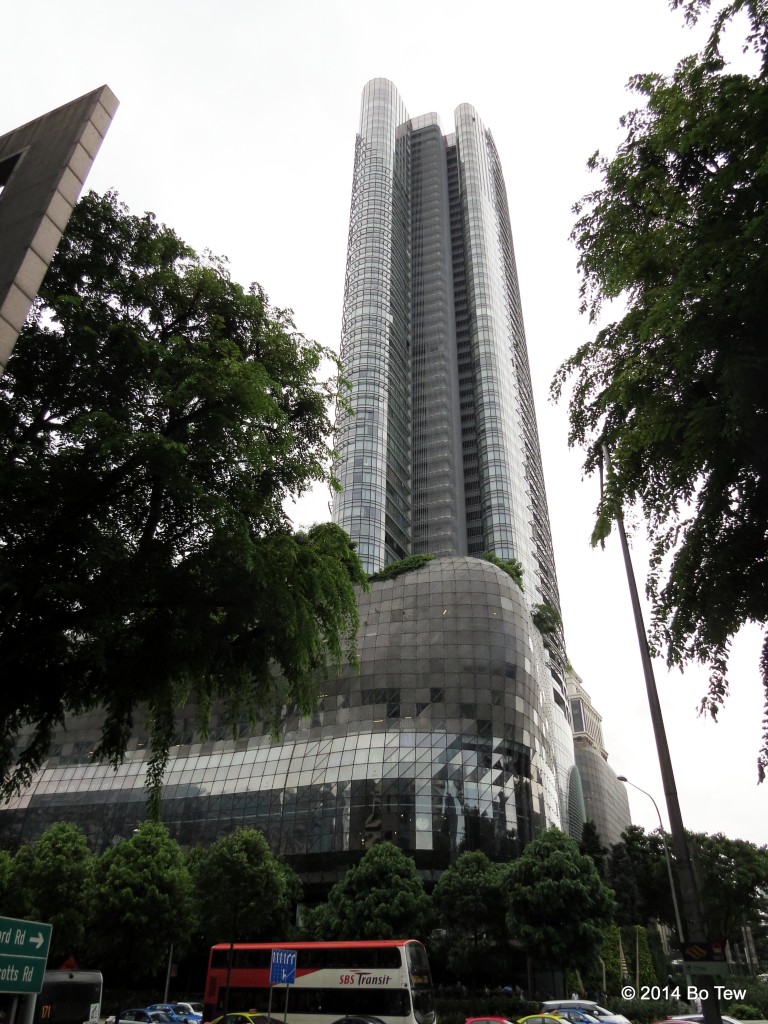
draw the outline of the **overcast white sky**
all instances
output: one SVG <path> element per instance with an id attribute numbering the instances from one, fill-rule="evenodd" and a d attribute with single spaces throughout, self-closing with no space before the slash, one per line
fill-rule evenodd
<path id="1" fill-rule="evenodd" d="M 471 102 L 494 135 L 504 167 L 519 273 L 569 656 L 602 716 L 611 767 L 653 794 L 667 818 L 618 540 L 612 536 L 604 553 L 588 545 L 598 482 L 581 480 L 580 453 L 568 451 L 566 409 L 549 404 L 548 385 L 558 364 L 589 336 L 589 324 L 579 316 L 575 250 L 569 240 L 573 203 L 595 185 L 584 165 L 596 148 L 610 155 L 620 140 L 619 117 L 635 103 L 625 86 L 630 74 L 668 70 L 702 41 L 663 0 L 473 0 L 390 0 L 389 4 L 339 0 L 134 0 L 129 5 L 93 0 L 29 0 L 3 4 L 0 134 L 106 82 L 122 103 L 87 184 L 98 191 L 115 188 L 134 213 L 152 210 L 193 246 L 228 256 L 236 280 L 260 282 L 276 305 L 293 307 L 298 327 L 307 335 L 336 348 L 339 339 L 354 142 L 362 87 L 373 76 L 393 79 L 411 115 L 437 110 L 448 132 L 458 103 Z M 768 784 L 757 787 L 756 759 L 760 738 L 759 633 L 755 630 L 738 639 L 732 659 L 732 695 L 717 724 L 697 717 L 696 706 L 707 685 L 704 669 L 672 674 L 657 663 L 657 677 L 685 824 L 691 829 L 768 843 Z M 632 819 L 650 830 L 658 824 L 650 799 L 630 789 Z M 303 506 L 296 523 L 326 518 L 324 494 Z M 646 572 L 642 544 L 636 544 L 635 567 L 641 583 Z"/>

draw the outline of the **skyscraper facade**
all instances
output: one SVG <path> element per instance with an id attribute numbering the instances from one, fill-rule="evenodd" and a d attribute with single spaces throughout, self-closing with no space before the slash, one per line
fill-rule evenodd
<path id="1" fill-rule="evenodd" d="M 272 848 L 298 870 L 309 894 L 320 894 L 374 843 L 392 840 L 412 856 L 425 876 L 433 878 L 463 850 L 480 849 L 496 857 L 507 858 L 547 826 L 556 825 L 580 839 L 585 804 L 575 759 L 558 594 L 509 217 L 500 161 L 491 135 L 470 105 L 457 108 L 455 132 L 444 136 L 435 113 L 411 119 L 392 83 L 376 78 L 364 89 L 355 156 L 341 350 L 351 409 L 338 415 L 336 472 L 343 488 L 335 500 L 334 517 L 350 534 L 371 574 L 416 553 L 436 557 L 411 571 L 376 581 L 359 598 L 359 663 L 324 681 L 322 701 L 308 720 L 291 707 L 283 708 L 283 734 L 275 741 L 268 725 L 233 737 L 215 718 L 206 740 L 194 735 L 192 713 L 182 714 L 166 777 L 161 816 L 182 844 L 205 843 L 239 826 L 262 828 Z M 80 823 L 97 847 L 127 834 L 143 813 L 143 779 L 148 753 L 140 721 L 121 769 L 86 763 L 99 729 L 96 720 L 70 723 L 32 786 L 0 816 L 17 840 L 34 839 L 49 821 L 67 817 Z M 522 587 L 501 566 L 482 557 L 485 552 L 522 568 Z"/>
<path id="2" fill-rule="evenodd" d="M 411 553 L 481 556 L 485 551 L 521 562 L 530 601 L 560 609 L 508 207 L 500 162 L 493 138 L 471 105 L 457 107 L 455 133 L 444 136 L 436 114 L 410 118 L 392 82 L 376 78 L 364 88 L 355 157 L 341 350 L 345 374 L 350 382 L 354 412 L 340 414 L 337 433 L 338 475 L 343 488 L 335 502 L 334 517 L 358 543 L 358 552 L 371 573 Z"/>

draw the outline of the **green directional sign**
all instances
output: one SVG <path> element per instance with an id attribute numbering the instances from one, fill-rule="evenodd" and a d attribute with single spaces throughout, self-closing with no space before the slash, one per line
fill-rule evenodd
<path id="1" fill-rule="evenodd" d="M 52 930 L 50 923 L 44 923 L 0 917 L 0 992 L 15 993 L 38 993 L 41 989 L 46 965 Z"/>
<path id="2" fill-rule="evenodd" d="M 730 965 L 725 961 L 685 961 L 686 971 L 691 975 L 725 975 L 730 973 Z"/>
<path id="3" fill-rule="evenodd" d="M 0 992 L 13 993 L 39 993 L 41 989 L 46 966 L 46 962 L 32 958 L 19 957 L 6 954 L 0 954 Z"/>

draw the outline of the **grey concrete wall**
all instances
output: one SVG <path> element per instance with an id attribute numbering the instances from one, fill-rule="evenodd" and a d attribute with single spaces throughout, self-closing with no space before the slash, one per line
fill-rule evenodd
<path id="1" fill-rule="evenodd" d="M 36 295 L 118 105 L 116 97 L 105 85 L 42 116 L 0 137 L 0 305 L 0 373 L 4 370 L 28 312 Z"/>

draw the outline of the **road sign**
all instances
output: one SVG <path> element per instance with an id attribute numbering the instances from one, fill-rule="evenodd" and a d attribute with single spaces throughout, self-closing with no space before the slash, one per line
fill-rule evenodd
<path id="1" fill-rule="evenodd" d="M 17 993 L 38 993 L 41 989 L 46 965 L 52 930 L 52 924 L 0 917 L 0 992 Z"/>
<path id="2" fill-rule="evenodd" d="M 280 984 L 291 985 L 295 983 L 296 965 L 297 952 L 295 950 L 279 949 L 273 949 L 271 954 L 270 977 L 270 985 L 275 984 Z"/>
<path id="3" fill-rule="evenodd" d="M 681 947 L 684 961 L 708 961 L 721 962 L 726 961 L 725 948 L 725 942 L 721 940 L 708 940 L 700 942 L 693 942 Z"/>
<path id="4" fill-rule="evenodd" d="M 711 961 L 703 960 L 701 961 L 686 961 L 685 965 L 688 972 L 691 976 L 698 975 L 725 975 L 730 974 L 730 965 L 724 961 Z"/>
<path id="5" fill-rule="evenodd" d="M 45 960 L 0 954 L 0 992 L 11 993 L 39 993 L 42 987 L 43 978 L 46 966 Z"/>

